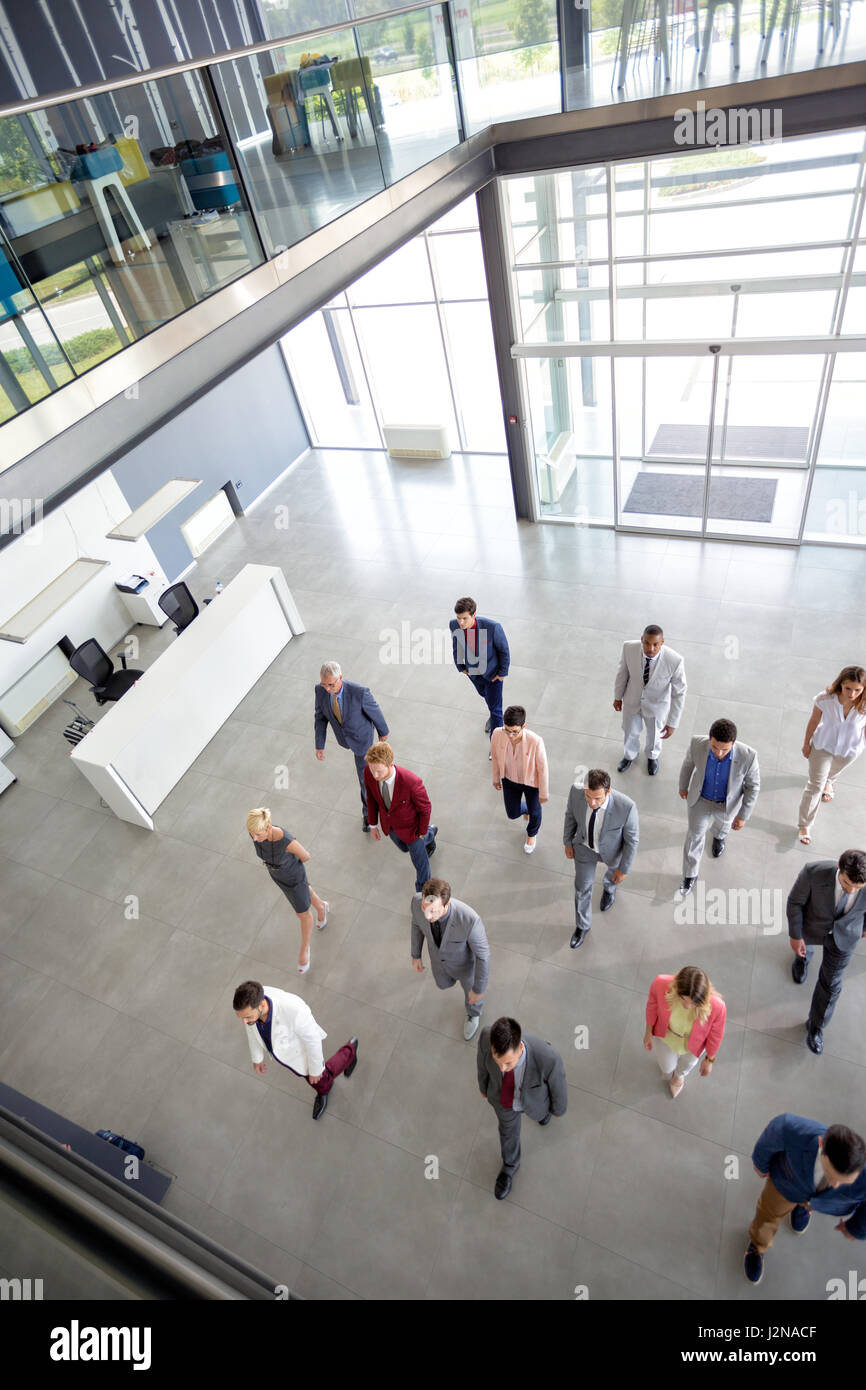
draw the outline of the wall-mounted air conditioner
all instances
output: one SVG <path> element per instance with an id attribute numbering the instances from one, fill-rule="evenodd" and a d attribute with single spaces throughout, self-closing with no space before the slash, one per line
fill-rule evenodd
<path id="1" fill-rule="evenodd" d="M 383 425 L 383 434 L 389 454 L 395 458 L 442 459 L 450 457 L 451 452 L 447 430 L 444 426 L 428 425 Z"/>

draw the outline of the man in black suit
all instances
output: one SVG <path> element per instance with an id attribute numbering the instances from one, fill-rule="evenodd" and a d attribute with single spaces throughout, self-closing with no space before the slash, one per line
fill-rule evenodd
<path id="1" fill-rule="evenodd" d="M 821 968 L 813 993 L 807 1025 L 807 1045 L 816 1055 L 823 1051 L 822 1027 L 830 1020 L 842 987 L 842 977 L 858 943 L 866 933 L 866 851 L 846 850 L 835 865 L 830 859 L 804 865 L 786 902 L 790 944 L 796 958 L 792 963 L 792 976 L 796 984 L 804 983 L 815 944 L 823 947 Z"/>
<path id="2" fill-rule="evenodd" d="M 563 1061 L 549 1043 L 531 1035 L 524 1035 L 518 1022 L 511 1018 L 503 1017 L 480 1033 L 477 1055 L 477 1072 L 480 1091 L 497 1113 L 502 1160 L 502 1168 L 496 1180 L 494 1192 L 497 1199 L 504 1199 L 511 1189 L 513 1176 L 520 1165 L 521 1150 L 520 1143 L 521 1113 L 525 1113 L 542 1125 L 546 1125 L 552 1115 L 562 1116 L 567 1110 L 567 1086 Z"/>

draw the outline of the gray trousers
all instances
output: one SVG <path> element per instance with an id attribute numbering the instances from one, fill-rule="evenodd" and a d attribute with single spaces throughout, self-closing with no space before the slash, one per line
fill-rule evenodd
<path id="1" fill-rule="evenodd" d="M 661 744 L 661 734 L 665 726 L 656 721 L 655 717 L 641 710 L 632 715 L 623 712 L 622 723 L 624 734 L 624 757 L 634 760 L 639 754 L 641 726 L 645 727 L 645 752 L 649 759 L 659 759 Z"/>
<path id="2" fill-rule="evenodd" d="M 459 981 L 463 989 L 467 1016 L 472 1017 L 480 1016 L 483 1010 L 483 999 L 473 1004 L 469 1003 L 468 994 L 474 983 L 474 972 L 464 978 L 452 976 L 446 972 L 440 964 L 441 975 L 434 974 L 434 978 L 438 988 L 443 990 L 450 988 Z"/>
<path id="3" fill-rule="evenodd" d="M 829 933 L 822 944 L 822 961 L 820 971 L 814 989 L 810 1007 L 809 1024 L 812 1028 L 821 1029 L 830 1021 L 842 988 L 844 972 L 854 953 L 841 951 Z M 812 958 L 815 946 L 807 945 L 806 954 L 807 963 Z"/>
<path id="4" fill-rule="evenodd" d="M 522 1112 L 506 1109 L 487 1098 L 497 1116 L 503 1170 L 510 1176 L 514 1174 L 520 1165 L 521 1153 L 520 1137 Z"/>
<path id="5" fill-rule="evenodd" d="M 724 804 L 711 802 L 702 797 L 694 805 L 688 805 L 688 828 L 683 849 L 683 877 L 697 877 L 699 862 L 703 854 L 707 832 L 712 823 L 715 838 L 725 840 L 734 816 L 728 816 Z"/>
<path id="6" fill-rule="evenodd" d="M 598 853 L 585 847 L 575 847 L 575 916 L 576 926 L 586 931 L 591 929 L 592 909 L 592 897 L 596 868 L 601 859 Z M 604 887 L 616 892 L 616 885 L 613 880 L 613 872 L 618 866 L 621 857 L 621 853 L 613 863 L 607 866 L 603 881 Z"/>

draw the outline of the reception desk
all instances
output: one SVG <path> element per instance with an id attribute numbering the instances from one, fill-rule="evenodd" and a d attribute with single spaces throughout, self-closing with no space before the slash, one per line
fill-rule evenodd
<path id="1" fill-rule="evenodd" d="M 248 564 L 211 604 L 206 607 L 74 749 L 70 756 L 117 817 L 152 830 L 154 812 L 293 635 L 305 630 L 280 568 Z"/>

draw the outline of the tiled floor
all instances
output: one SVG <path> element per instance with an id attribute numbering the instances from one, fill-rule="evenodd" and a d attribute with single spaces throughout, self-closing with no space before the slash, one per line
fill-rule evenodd
<path id="1" fill-rule="evenodd" d="M 53 708 L 7 759 L 20 781 L 0 798 L 0 1076 L 89 1128 L 108 1126 L 141 1140 L 153 1161 L 176 1175 L 165 1206 L 309 1298 L 569 1298 L 585 1283 L 593 1299 L 824 1299 L 827 1279 L 846 1275 L 853 1258 L 829 1219 L 818 1217 L 802 1241 L 783 1228 L 758 1291 L 742 1279 L 743 1238 L 759 1187 L 748 1157 L 763 1123 L 783 1109 L 866 1128 L 866 1075 L 860 1042 L 866 983 L 863 955 L 853 962 L 820 1059 L 803 1046 L 808 992 L 792 985 L 786 932 L 758 925 L 678 926 L 673 913 L 685 819 L 675 780 L 688 735 L 729 714 L 759 753 L 764 785 L 753 817 L 722 859 L 702 864 L 706 886 L 788 890 L 803 862 L 866 844 L 866 758 L 846 772 L 833 805 L 821 809 L 810 851 L 798 845 L 793 824 L 805 766 L 799 750 L 811 697 L 846 663 L 865 660 L 864 552 L 726 545 L 514 522 L 505 462 L 488 457 L 396 464 L 375 453 L 313 453 L 209 551 L 190 582 L 201 598 L 249 561 L 281 564 L 309 629 L 288 646 L 159 810 L 154 834 L 115 820 L 64 756 L 65 706 Z M 499 1159 L 494 1115 L 477 1092 L 474 1045 L 463 1042 L 460 992 L 442 993 L 409 966 L 410 863 L 389 844 L 362 836 L 353 759 L 329 742 L 324 766 L 313 758 L 312 687 L 324 658 L 373 688 L 391 726 L 398 760 L 424 776 L 441 834 L 434 870 L 482 914 L 493 949 L 486 1022 L 507 1011 L 562 1052 L 569 1082 L 569 1112 L 543 1130 L 524 1122 L 523 1164 L 505 1203 L 492 1197 Z M 559 832 L 575 765 L 617 766 L 621 747 L 611 689 L 621 643 L 655 620 L 686 659 L 689 687 L 684 720 L 652 782 L 639 762 L 614 782 L 638 801 L 642 842 L 632 874 L 579 953 L 571 951 L 572 883 Z M 524 703 L 551 756 L 551 796 L 534 858 L 491 787 L 482 702 L 452 667 L 446 642 L 439 663 L 412 662 L 447 624 L 456 597 L 468 593 L 505 625 L 514 658 L 505 700 Z M 263 1079 L 253 1074 L 231 991 L 248 976 L 304 995 L 336 1047 L 355 1031 L 361 1040 L 357 1073 L 336 1083 L 326 1116 L 312 1124 L 310 1088 L 272 1063 Z M 728 1002 L 729 1029 L 711 1079 L 692 1078 L 674 1104 L 642 1046 L 644 994 L 656 973 L 690 963 L 704 966 Z M 310 881 L 332 903 L 330 924 L 314 941 L 310 974 L 296 976 L 297 922 L 255 861 L 243 826 L 247 809 L 262 802 L 311 849 Z M 168 630 L 137 628 L 145 666 L 174 638 Z M 407 633 L 406 663 L 384 662 L 389 633 Z M 289 504 L 289 532 L 273 526 L 276 504 Z M 288 790 L 273 791 L 274 768 L 289 766 Z M 139 920 L 125 919 L 129 894 L 139 899 Z M 80 683 L 73 696 L 94 709 Z"/>

